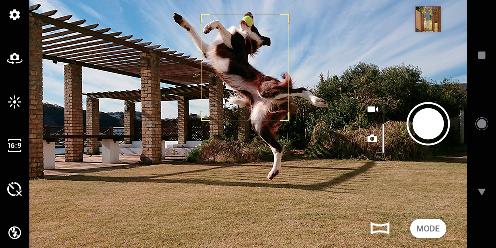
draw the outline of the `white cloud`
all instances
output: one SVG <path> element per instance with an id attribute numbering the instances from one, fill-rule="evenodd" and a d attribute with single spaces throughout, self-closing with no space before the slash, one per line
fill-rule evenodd
<path id="1" fill-rule="evenodd" d="M 388 0 L 350 1 L 329 1 L 325 0 L 305 1 L 197 1 L 193 3 L 185 1 L 149 1 L 145 0 L 113 3 L 115 8 L 104 9 L 89 2 L 63 2 L 59 0 L 50 0 L 42 3 L 42 11 L 57 9 L 63 14 L 75 14 L 96 19 L 106 18 L 106 25 L 117 30 L 129 30 L 129 33 L 192 56 L 201 56 L 185 31 L 172 21 L 172 13 L 178 12 L 190 21 L 200 32 L 200 13 L 243 13 L 251 10 L 255 15 L 255 22 L 261 33 L 270 37 L 272 41 L 272 46 L 263 48 L 251 61 L 256 68 L 269 75 L 279 77 L 281 73 L 287 71 L 287 26 L 283 17 L 258 15 L 265 14 L 289 13 L 291 17 L 290 47 L 291 57 L 291 74 L 297 85 L 312 87 L 317 81 L 320 73 L 340 74 L 349 67 L 361 61 L 375 63 L 382 67 L 404 63 L 419 66 L 427 78 L 448 77 L 466 79 L 466 0 L 439 1 L 442 8 L 443 31 L 439 33 L 414 33 L 414 6 L 419 2 Z M 83 92 L 139 89 L 139 79 L 85 68 L 83 72 Z M 63 69 L 60 63 L 56 65 L 44 61 L 44 100 L 63 105 Z M 190 101 L 190 112 L 208 114 L 208 102 L 204 100 Z M 237 25 L 240 16 L 212 15 L 204 21 L 219 19 L 227 26 Z M 162 117 L 177 117 L 177 103 L 162 103 Z M 102 99 L 101 110 L 122 111 L 122 102 Z M 216 36 L 210 34 L 202 37 L 207 40 L 211 40 Z M 138 112 L 141 105 L 137 103 Z"/>
<path id="2" fill-rule="evenodd" d="M 304 58 L 296 66 L 293 76 L 296 80 L 304 85 L 311 86 L 318 80 L 319 73 L 329 71 L 333 74 L 340 74 L 347 68 L 360 62 L 375 63 L 382 67 L 404 63 L 419 66 L 426 77 L 450 77 L 450 72 L 466 65 L 466 5 L 465 1 L 452 1 L 443 3 L 443 33 L 414 33 L 413 9 L 416 3 L 392 1 L 386 6 L 377 5 L 375 9 L 369 9 L 378 2 L 370 1 L 370 5 L 357 7 L 352 4 L 342 10 L 340 15 L 332 16 L 332 20 L 323 19 L 317 23 L 327 23 L 329 27 L 320 27 L 316 29 L 318 40 L 312 40 L 313 49 L 303 50 L 307 39 L 302 39 L 292 44 L 298 50 L 305 51 Z"/>
<path id="3" fill-rule="evenodd" d="M 100 20 L 104 19 L 102 14 L 101 14 L 93 8 L 85 4 L 81 3 L 78 4 L 78 5 L 81 9 L 82 10 L 87 14 L 91 16 L 96 19 Z"/>
<path id="4" fill-rule="evenodd" d="M 140 89 L 140 79 L 138 78 L 107 72 L 84 67 L 83 70 L 83 92 L 87 93 L 91 92 L 102 91 L 112 91 L 131 90 Z"/>
<path id="5" fill-rule="evenodd" d="M 29 0 L 30 5 L 41 4 L 40 8 L 36 12 L 41 13 L 53 10 L 57 10 L 57 12 L 54 16 L 56 17 L 59 16 L 72 15 L 73 20 L 74 19 L 79 19 L 77 14 L 69 7 L 63 2 L 65 1 L 55 0 L 44 1 L 38 0 Z"/>

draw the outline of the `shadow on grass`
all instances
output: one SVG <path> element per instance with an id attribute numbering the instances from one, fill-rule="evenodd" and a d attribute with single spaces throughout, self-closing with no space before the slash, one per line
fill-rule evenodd
<path id="1" fill-rule="evenodd" d="M 131 163 L 129 164 L 115 165 L 111 166 L 107 166 L 103 167 L 104 166 L 85 168 L 73 168 L 75 169 L 67 168 L 62 168 L 50 169 L 51 171 L 55 171 L 63 173 L 89 173 L 105 171 L 111 171 L 121 169 L 128 169 L 136 167 L 140 166 L 139 165 L 135 163 Z M 44 176 L 47 177 L 52 177 L 50 176 Z"/>
<path id="2" fill-rule="evenodd" d="M 89 181 L 110 182 L 118 182 L 122 183 L 131 182 L 158 183 L 170 183 L 193 184 L 219 186 L 261 187 L 266 188 L 280 188 L 322 191 L 341 184 L 353 178 L 365 173 L 375 165 L 375 161 L 369 161 L 359 167 L 354 169 L 346 168 L 337 168 L 337 170 L 350 170 L 347 172 L 319 183 L 309 184 L 277 183 L 277 177 L 273 181 L 259 182 L 231 181 L 210 179 L 194 178 L 186 178 L 182 179 L 170 178 L 163 178 L 163 177 L 202 172 L 230 167 L 241 166 L 239 165 L 223 165 L 209 166 L 209 168 L 164 174 L 159 175 L 143 176 L 117 177 L 93 175 L 86 175 L 82 174 L 78 175 L 62 176 L 47 176 L 46 179 L 51 180 Z M 314 170 L 319 169 L 328 169 L 330 168 L 312 167 L 297 167 L 297 168 Z M 255 165 L 247 165 L 251 167 Z"/>
<path id="3" fill-rule="evenodd" d="M 107 166 L 101 166 L 101 163 L 97 162 L 92 162 L 85 161 L 76 163 L 83 164 L 94 164 L 98 167 L 80 168 L 82 167 L 76 168 L 61 168 L 49 169 L 50 171 L 54 171 L 62 173 L 74 173 L 72 174 L 81 173 L 89 173 L 107 171 L 111 171 L 123 169 L 127 169 L 139 167 L 144 166 L 149 166 L 149 164 L 144 164 L 139 161 L 135 162 L 120 162 L 120 164 L 115 164 Z M 195 165 L 193 164 L 189 164 L 184 162 L 166 161 L 162 162 L 173 165 Z M 45 178 L 51 178 L 55 176 L 45 176 Z M 181 174 L 183 173 L 178 173 Z"/>
<path id="4" fill-rule="evenodd" d="M 426 161 L 431 162 L 436 162 L 453 163 L 467 163 L 467 156 L 462 156 L 458 157 L 454 156 L 437 156 L 429 159 L 426 159 Z"/>

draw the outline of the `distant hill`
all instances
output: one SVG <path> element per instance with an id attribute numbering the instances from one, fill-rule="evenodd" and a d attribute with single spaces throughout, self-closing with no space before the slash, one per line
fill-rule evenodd
<path id="1" fill-rule="evenodd" d="M 109 113 L 105 113 L 112 117 L 122 120 L 123 120 L 124 113 L 122 112 L 107 112 Z M 136 112 L 136 119 L 137 121 L 141 121 L 141 112 Z"/>
<path id="2" fill-rule="evenodd" d="M 43 114 L 44 112 L 43 118 L 44 126 L 64 126 L 64 108 L 60 106 L 53 104 L 47 103 L 43 103 Z M 123 127 L 123 112 L 112 112 L 108 113 L 100 112 L 100 128 L 113 127 Z M 141 120 L 141 112 L 136 112 L 136 116 L 137 120 Z M 86 111 L 83 110 L 83 120 L 86 124 Z"/>
<path id="3" fill-rule="evenodd" d="M 64 108 L 60 106 L 52 104 L 47 103 L 43 103 L 43 120 L 44 126 L 63 126 L 64 114 Z"/>

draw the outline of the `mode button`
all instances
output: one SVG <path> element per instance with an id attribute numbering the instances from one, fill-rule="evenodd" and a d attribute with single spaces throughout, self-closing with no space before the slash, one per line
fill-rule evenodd
<path id="1" fill-rule="evenodd" d="M 439 238 L 443 237 L 446 232 L 446 225 L 442 220 L 438 219 L 417 219 L 412 222 L 410 227 L 410 231 L 413 236 L 417 238 Z"/>

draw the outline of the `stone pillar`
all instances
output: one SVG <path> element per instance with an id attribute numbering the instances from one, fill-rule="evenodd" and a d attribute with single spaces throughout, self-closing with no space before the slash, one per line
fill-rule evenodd
<path id="1" fill-rule="evenodd" d="M 83 121 L 82 98 L 82 66 L 71 64 L 64 65 L 64 131 L 65 135 L 71 135 L 82 136 L 80 137 L 70 137 L 65 139 L 65 162 L 79 162 L 83 161 Z"/>
<path id="2" fill-rule="evenodd" d="M 141 157 L 141 161 L 147 163 L 161 163 L 161 97 L 159 71 L 160 70 L 159 63 L 159 58 L 156 54 L 146 53 L 142 53 L 140 57 L 140 62 L 141 66 L 140 70 L 141 80 L 141 92 L 142 114 L 142 145 L 143 149 Z"/>
<path id="3" fill-rule="evenodd" d="M 130 138 L 124 138 L 125 143 L 131 144 L 134 139 L 135 121 L 136 116 L 135 115 L 135 103 L 131 101 L 125 101 L 124 114 L 124 135 L 128 136 L 129 134 Z"/>
<path id="4" fill-rule="evenodd" d="M 92 97 L 87 97 L 86 102 L 86 135 L 100 135 L 99 110 L 99 99 Z M 97 137 L 91 137 L 87 139 L 88 141 L 88 149 L 87 154 L 93 155 L 96 154 L 100 154 L 99 149 L 100 143 Z"/>
<path id="5" fill-rule="evenodd" d="M 42 86 L 43 86 L 42 63 L 42 22 L 29 16 L 29 96 L 29 146 L 29 178 L 43 177 L 43 103 L 42 105 L 43 93 Z"/>
<path id="6" fill-rule="evenodd" d="M 189 113 L 189 99 L 183 96 L 178 96 L 178 144 L 186 144 L 186 142 L 188 138 L 189 131 L 188 127 Z"/>
<path id="7" fill-rule="evenodd" d="M 249 112 L 248 108 L 241 108 L 237 111 L 239 111 L 238 131 L 238 137 L 239 141 L 244 142 L 248 142 L 251 125 L 250 126 L 249 116 L 250 112 Z"/>
<path id="8" fill-rule="evenodd" d="M 223 128 L 224 124 L 223 115 L 223 86 L 222 81 L 214 77 L 210 80 L 209 87 L 209 110 L 210 114 L 209 118 L 210 130 L 210 137 L 213 138 L 213 137 L 220 138 L 223 134 Z"/>

